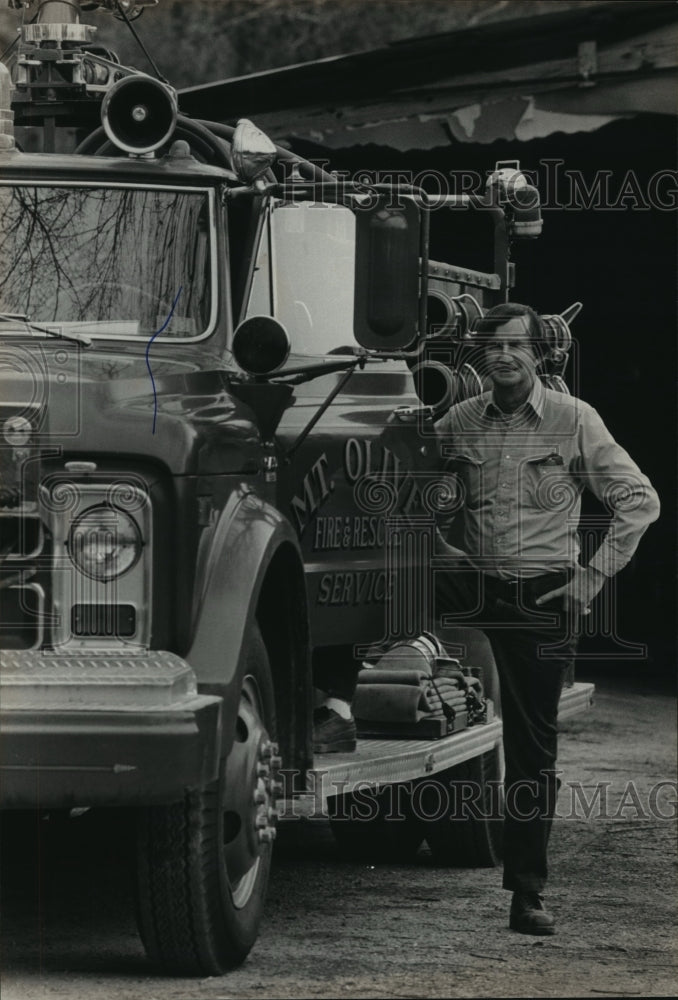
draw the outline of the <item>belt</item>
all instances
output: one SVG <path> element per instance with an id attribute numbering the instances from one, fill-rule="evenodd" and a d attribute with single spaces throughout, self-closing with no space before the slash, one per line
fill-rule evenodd
<path id="1" fill-rule="evenodd" d="M 543 595 L 566 584 L 571 578 L 574 571 L 569 569 L 525 578 L 498 578 L 486 573 L 482 574 L 485 592 L 494 599 L 499 599 L 507 603 L 517 603 L 521 599 L 525 602 L 530 602 Z"/>

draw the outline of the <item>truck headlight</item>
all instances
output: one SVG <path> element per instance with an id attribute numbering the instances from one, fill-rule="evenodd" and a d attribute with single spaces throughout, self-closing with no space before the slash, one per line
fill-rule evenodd
<path id="1" fill-rule="evenodd" d="M 67 540 L 67 550 L 72 561 L 81 572 L 91 578 L 101 581 L 109 581 L 125 573 L 135 565 L 140 556 L 143 543 L 138 525 L 129 514 L 106 504 L 102 504 L 88 509 L 73 522 Z"/>

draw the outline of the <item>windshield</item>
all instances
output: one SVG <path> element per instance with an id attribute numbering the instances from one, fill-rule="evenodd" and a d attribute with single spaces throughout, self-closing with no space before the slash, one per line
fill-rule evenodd
<path id="1" fill-rule="evenodd" d="M 212 309 L 209 193 L 205 191 L 25 185 L 0 187 L 0 313 L 21 315 L 33 322 L 75 326 L 87 333 L 117 337 L 148 337 L 160 330 L 178 299 L 170 321 L 161 337 L 192 338 L 208 331 Z"/>
<path id="2" fill-rule="evenodd" d="M 292 352 L 313 355 L 352 353 L 359 348 L 353 334 L 355 251 L 355 215 L 345 206 L 301 202 L 290 204 L 274 202 L 270 215 L 269 227 L 263 232 L 255 269 L 248 311 L 248 315 L 275 315 L 285 326 L 290 336 Z"/>

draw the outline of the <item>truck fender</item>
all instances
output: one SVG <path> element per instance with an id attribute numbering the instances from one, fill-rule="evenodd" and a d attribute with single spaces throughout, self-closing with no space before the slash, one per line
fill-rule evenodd
<path id="1" fill-rule="evenodd" d="M 308 618 L 302 556 L 295 533 L 285 517 L 243 485 L 232 494 L 219 516 L 202 573 L 196 583 L 198 598 L 192 642 L 186 658 L 196 674 L 200 691 L 222 697 L 224 701 L 222 753 L 227 754 L 232 742 L 249 634 L 256 618 L 269 655 L 275 692 L 279 739 L 285 765 L 304 769 L 311 764 L 310 723 L 312 694 Z"/>

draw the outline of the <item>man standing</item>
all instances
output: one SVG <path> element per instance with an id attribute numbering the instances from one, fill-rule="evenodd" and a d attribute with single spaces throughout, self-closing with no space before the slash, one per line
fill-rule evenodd
<path id="1" fill-rule="evenodd" d="M 579 399 L 544 387 L 536 372 L 546 347 L 543 322 L 530 307 L 510 302 L 493 308 L 477 324 L 477 338 L 484 346 L 485 375 L 491 379 L 493 390 L 455 405 L 436 425 L 444 467 L 455 474 L 460 492 L 462 529 L 456 569 L 436 574 L 436 624 L 473 625 L 487 631 L 500 679 L 505 758 L 504 887 L 513 892 L 509 926 L 524 934 L 553 934 L 554 918 L 544 909 L 542 894 L 547 876 L 547 846 L 556 797 L 557 712 L 563 681 L 576 650 L 579 620 L 608 579 L 628 562 L 646 528 L 659 515 L 658 495 L 627 453 L 616 443 L 593 408 Z M 586 486 L 609 508 L 612 518 L 605 538 L 587 565 L 580 565 L 577 535 L 581 493 Z"/>

